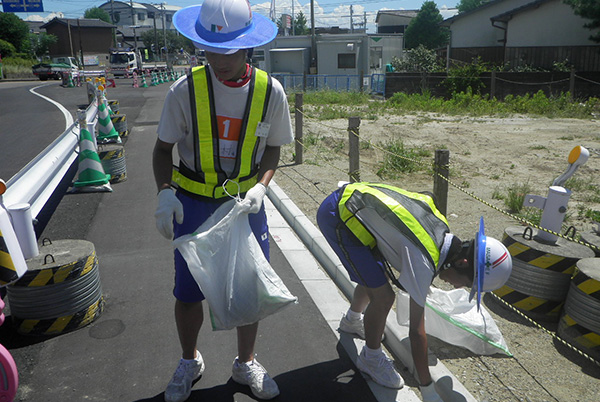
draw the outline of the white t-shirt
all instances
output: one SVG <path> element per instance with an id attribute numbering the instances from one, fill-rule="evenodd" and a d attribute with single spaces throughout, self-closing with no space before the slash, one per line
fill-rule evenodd
<path id="1" fill-rule="evenodd" d="M 435 274 L 435 268 L 425 254 L 397 229 L 382 218 L 374 209 L 364 208 L 357 212 L 358 217 L 376 239 L 378 249 L 388 262 L 400 273 L 398 279 L 400 283 L 409 294 L 420 306 L 424 307 L 429 289 Z M 447 233 L 440 251 L 440 262 L 445 260 L 453 238 L 453 234 Z"/>
<path id="2" fill-rule="evenodd" d="M 194 116 L 191 111 L 187 78 L 185 75 L 173 83 L 168 92 L 165 101 L 157 131 L 159 139 L 167 143 L 176 144 L 180 160 L 189 168 L 194 170 L 194 137 L 192 132 Z M 249 84 L 236 88 L 229 87 L 220 82 L 215 76 L 210 68 L 219 131 L 219 141 L 221 165 L 227 174 L 232 172 L 235 162 L 237 147 L 237 137 L 240 129 L 248 95 Z M 265 141 L 261 139 L 257 153 L 257 160 L 261 159 L 266 145 L 277 147 L 293 142 L 293 134 L 288 103 L 283 87 L 276 79 L 272 78 L 272 88 L 269 102 L 264 122 L 270 124 L 268 135 Z"/>

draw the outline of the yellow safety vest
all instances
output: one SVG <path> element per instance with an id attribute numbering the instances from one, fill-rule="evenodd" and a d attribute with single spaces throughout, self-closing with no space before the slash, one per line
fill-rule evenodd
<path id="1" fill-rule="evenodd" d="M 233 172 L 228 176 L 221 167 L 219 151 L 219 143 L 217 122 L 212 84 L 209 70 L 203 66 L 193 68 L 191 74 L 188 74 L 188 85 L 190 89 L 190 101 L 193 113 L 194 157 L 195 165 L 193 170 L 182 163 L 173 169 L 172 182 L 175 187 L 189 193 L 212 198 L 222 198 L 228 196 L 222 186 L 227 180 L 226 189 L 231 194 L 244 193 L 256 184 L 259 165 L 257 158 L 257 152 L 260 139 L 256 134 L 257 125 L 265 118 L 272 86 L 270 78 L 266 72 L 255 68 L 249 83 L 249 90 L 239 138 L 237 148 L 237 156 Z"/>
<path id="2" fill-rule="evenodd" d="M 440 257 L 440 252 L 445 236 L 449 231 L 448 223 L 445 217 L 437 208 L 429 195 L 411 192 L 393 186 L 362 182 L 364 183 L 352 183 L 345 186 L 338 203 L 338 208 L 341 219 L 353 234 L 360 240 L 363 245 L 373 248 L 376 246 L 376 240 L 356 214 L 360 210 L 364 208 L 371 208 L 376 210 L 384 219 L 387 223 L 393 226 L 423 252 L 437 270 Z"/>

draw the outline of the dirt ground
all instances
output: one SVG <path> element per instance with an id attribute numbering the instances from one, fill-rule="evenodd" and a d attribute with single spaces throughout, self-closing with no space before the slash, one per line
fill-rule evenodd
<path id="1" fill-rule="evenodd" d="M 432 174 L 424 172 L 402 174 L 395 178 L 376 176 L 386 155 L 381 145 L 400 140 L 406 149 L 429 150 L 431 162 L 435 149 L 448 149 L 450 153 L 450 180 L 465 191 L 450 185 L 447 215 L 452 232 L 465 240 L 474 237 L 480 216 L 484 216 L 487 234 L 501 239 L 506 227 L 521 225 L 516 219 L 491 207 L 486 202 L 505 212 L 506 205 L 497 195 L 526 183 L 533 194 L 545 197 L 552 182 L 567 170 L 569 153 L 576 146 L 581 145 L 590 151 L 589 160 L 572 175 L 577 181 L 577 190 L 573 187 L 565 225 L 573 226 L 581 233 L 591 232 L 596 226 L 591 219 L 583 217 L 586 210 L 600 211 L 600 120 L 553 119 L 524 117 L 490 118 L 422 114 L 418 115 L 388 115 L 361 121 L 359 131 L 361 141 L 360 180 L 384 182 L 416 191 L 433 190 Z M 505 306 L 489 294 L 482 299 L 498 325 L 513 357 L 501 355 L 480 356 L 430 337 L 430 348 L 478 400 L 489 402 L 523 401 L 542 402 L 600 401 L 600 366 L 565 346 L 556 338 L 557 322 L 531 322 Z M 339 180 L 348 180 L 348 119 L 320 121 L 311 117 L 311 109 L 305 107 L 303 130 L 303 164 L 294 164 L 295 147 L 290 145 L 283 148 L 281 165 L 274 180 L 315 224 L 318 205 L 335 188 Z M 433 285 L 448 288 L 437 278 Z"/>

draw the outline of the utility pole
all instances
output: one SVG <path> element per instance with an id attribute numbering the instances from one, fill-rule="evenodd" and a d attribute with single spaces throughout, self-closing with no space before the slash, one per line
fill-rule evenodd
<path id="1" fill-rule="evenodd" d="M 311 67 L 315 67 L 315 74 L 316 72 L 316 49 L 315 28 L 314 7 L 314 0 L 310 0 L 311 22 Z"/>
<path id="2" fill-rule="evenodd" d="M 353 5 L 350 5 L 350 32 L 353 33 L 354 33 L 353 14 Z"/>
<path id="3" fill-rule="evenodd" d="M 136 53 L 137 55 L 137 41 L 136 28 L 135 13 L 133 5 L 133 0 L 130 0 L 131 14 L 132 23 L 134 36 L 134 50 Z"/>
<path id="4" fill-rule="evenodd" d="M 114 14 L 114 0 L 111 0 L 111 22 L 114 26 L 115 23 Z M 117 45 L 116 34 L 116 30 L 113 26 L 112 30 L 113 36 L 113 45 L 116 49 Z"/>
<path id="5" fill-rule="evenodd" d="M 165 55 L 165 59 L 168 67 L 168 51 L 166 33 L 166 26 L 165 19 L 166 21 L 165 14 L 165 3 L 161 3 L 162 16 L 163 34 L 164 43 Z"/>

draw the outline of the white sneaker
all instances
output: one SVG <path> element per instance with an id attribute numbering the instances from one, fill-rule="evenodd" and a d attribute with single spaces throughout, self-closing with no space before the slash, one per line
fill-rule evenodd
<path id="1" fill-rule="evenodd" d="M 392 360 L 383 352 L 375 358 L 368 359 L 365 354 L 365 349 L 364 346 L 361 352 L 357 359 L 356 364 L 357 368 L 363 373 L 367 374 L 372 380 L 378 384 L 389 388 L 398 389 L 402 388 L 404 384 L 404 380 L 395 368 Z"/>
<path id="2" fill-rule="evenodd" d="M 205 371 L 205 365 L 201 355 L 198 351 L 198 356 L 195 360 L 191 361 L 180 360 L 179 364 L 174 374 L 165 391 L 164 398 L 166 402 L 182 402 L 188 399 L 191 393 L 192 382 L 199 377 Z"/>
<path id="3" fill-rule="evenodd" d="M 279 395 L 280 392 L 276 383 L 269 375 L 263 366 L 255 359 L 250 362 L 243 363 L 238 361 L 237 356 L 233 363 L 232 374 L 232 379 L 236 382 L 243 385 L 249 385 L 254 396 L 260 399 L 266 400 L 274 398 Z"/>
<path id="4" fill-rule="evenodd" d="M 339 325 L 339 330 L 343 332 L 356 335 L 362 339 L 365 339 L 365 335 L 364 322 L 363 317 L 356 320 L 352 320 L 348 319 L 346 315 L 343 315 Z M 386 335 L 382 334 L 382 339 L 383 341 Z"/>
<path id="5" fill-rule="evenodd" d="M 348 319 L 346 315 L 344 314 L 340 322 L 339 326 L 339 330 L 346 333 L 358 335 L 361 339 L 365 339 L 364 321 L 362 317 L 356 320 L 352 320 Z"/>

